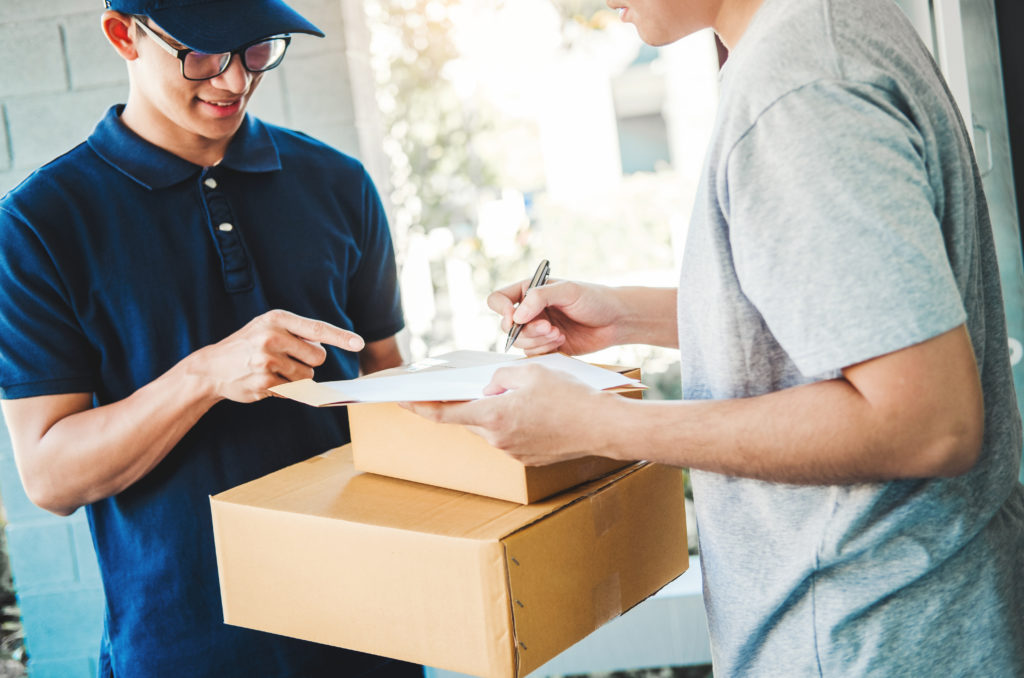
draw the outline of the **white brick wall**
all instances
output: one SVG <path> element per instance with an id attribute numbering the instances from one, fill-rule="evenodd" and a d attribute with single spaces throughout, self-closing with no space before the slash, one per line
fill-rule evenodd
<path id="1" fill-rule="evenodd" d="M 64 37 L 67 66 L 71 90 L 78 90 L 101 86 L 123 85 L 127 83 L 126 69 L 123 61 L 104 38 L 101 31 L 98 11 L 93 11 L 83 14 L 71 15 L 64 18 L 61 25 Z"/>
<path id="2" fill-rule="evenodd" d="M 11 166 L 11 158 L 9 146 L 8 129 L 6 114 L 2 107 L 0 107 L 0 175 L 9 170 Z"/>
<path id="3" fill-rule="evenodd" d="M 37 167 L 69 149 L 85 138 L 108 105 L 126 98 L 127 78 L 124 67 L 99 32 L 99 16 L 103 3 L 98 0 L 1 0 L 0 5 L 0 117 L 4 121 L 3 138 L 0 142 L 0 195 L 10 189 Z"/>
<path id="4" fill-rule="evenodd" d="M 10 134 L 10 149 L 14 167 L 32 169 L 49 161 L 83 141 L 91 132 L 97 121 L 112 103 L 123 101 L 124 85 L 108 88 L 65 91 L 45 96 L 33 96 L 10 99 L 4 103 Z"/>
<path id="5" fill-rule="evenodd" d="M 30 20 L 7 25 L 0 25 L 0 40 L 4 57 L 0 62 L 0 96 L 27 96 L 60 92 L 67 89 L 67 81 L 61 31 L 59 26 L 48 20 Z"/>

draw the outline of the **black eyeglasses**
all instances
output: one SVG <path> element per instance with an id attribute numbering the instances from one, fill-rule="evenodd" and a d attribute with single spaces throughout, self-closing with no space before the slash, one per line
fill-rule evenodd
<path id="1" fill-rule="evenodd" d="M 290 36 L 277 36 L 252 42 L 229 52 L 210 54 L 189 49 L 178 49 L 171 45 L 144 22 L 137 19 L 136 24 L 144 30 L 148 36 L 169 53 L 177 58 L 181 63 L 182 76 L 186 79 L 196 81 L 206 80 L 219 76 L 227 70 L 234 55 L 240 54 L 246 70 L 253 73 L 261 73 L 277 67 L 283 59 L 290 41 Z"/>

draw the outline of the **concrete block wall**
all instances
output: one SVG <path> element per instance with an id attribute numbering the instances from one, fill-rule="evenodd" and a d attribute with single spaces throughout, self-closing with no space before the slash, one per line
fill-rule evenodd
<path id="1" fill-rule="evenodd" d="M 103 0 L 0 0 L 0 195 L 7 192 L 37 168 L 83 141 L 110 105 L 126 101 L 129 86 L 125 66 L 101 34 L 99 24 Z M 83 510 L 63 519 L 36 508 L 23 493 L 6 430 L 0 422 L 0 494 L 5 512 L 11 564 L 25 631 L 32 678 L 85 678 L 94 676 L 102 631 L 103 597 L 94 550 Z M 291 5 L 327 33 L 325 40 L 296 34 L 283 65 L 265 76 L 249 110 L 267 121 L 302 130 L 362 160 L 384 193 L 385 166 L 369 67 L 368 38 L 361 0 L 292 0 Z"/>
<path id="2" fill-rule="evenodd" d="M 7 523 L 6 532 L 11 564 L 30 660 L 30 677 L 35 678 L 90 678 L 96 675 L 96 664 L 102 631 L 103 597 L 96 560 L 84 511 L 80 510 L 67 518 L 58 517 L 34 506 L 25 495 L 17 473 L 6 428 L 0 423 L 0 490 Z"/>

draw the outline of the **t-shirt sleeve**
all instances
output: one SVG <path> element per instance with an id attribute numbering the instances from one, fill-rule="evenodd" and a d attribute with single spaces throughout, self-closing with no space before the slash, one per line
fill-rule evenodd
<path id="1" fill-rule="evenodd" d="M 404 327 L 394 250 L 386 216 L 378 193 L 369 175 L 363 170 L 361 252 L 359 264 L 351 277 L 350 302 L 347 312 L 353 323 L 354 329 L 367 341 L 375 341 L 391 337 Z"/>
<path id="2" fill-rule="evenodd" d="M 758 310 L 772 334 L 805 376 L 819 375 L 919 343 L 962 324 L 966 318 L 962 298 L 948 260 L 935 196 L 922 155 L 924 138 L 889 98 L 873 87 L 819 81 L 788 94 L 768 108 L 730 152 L 726 167 L 726 204 L 731 249 L 741 289 Z"/>
<path id="3" fill-rule="evenodd" d="M 0 295 L 0 397 L 7 399 L 66 393 L 90 393 L 95 389 L 98 358 L 90 343 L 83 333 L 72 309 L 60 277 L 43 243 L 31 227 L 8 210 L 0 206 Z"/>

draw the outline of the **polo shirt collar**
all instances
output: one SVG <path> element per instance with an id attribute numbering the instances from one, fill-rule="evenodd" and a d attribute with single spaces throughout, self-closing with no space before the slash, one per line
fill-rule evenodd
<path id="1" fill-rule="evenodd" d="M 123 124 L 120 118 L 124 105 L 115 105 L 108 110 L 88 139 L 89 146 L 109 164 L 150 190 L 165 188 L 185 180 L 199 172 L 202 168 L 144 140 Z M 277 148 L 266 126 L 248 113 L 238 131 L 230 143 L 220 166 L 243 172 L 267 172 L 282 169 Z"/>

